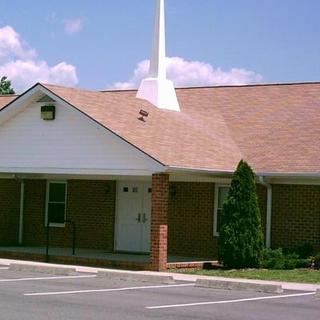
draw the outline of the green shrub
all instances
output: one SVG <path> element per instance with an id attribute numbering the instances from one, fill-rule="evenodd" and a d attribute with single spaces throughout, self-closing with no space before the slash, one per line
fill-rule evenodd
<path id="1" fill-rule="evenodd" d="M 294 269 L 298 266 L 301 259 L 300 258 L 298 254 L 292 253 L 293 254 L 284 255 L 284 259 L 285 263 L 284 264 L 284 269 L 288 270 L 290 269 Z"/>
<path id="2" fill-rule="evenodd" d="M 315 250 L 314 246 L 308 243 L 306 243 L 293 249 L 293 253 L 294 252 L 298 254 L 300 258 L 304 258 L 302 259 L 308 258 L 314 255 L 315 251 Z"/>
<path id="3" fill-rule="evenodd" d="M 269 249 L 265 249 L 263 250 L 261 266 L 266 269 L 284 269 L 285 263 L 284 255 L 282 250 L 281 248 L 279 249 L 274 249 L 276 250 Z"/>
<path id="4" fill-rule="evenodd" d="M 246 268 L 259 267 L 261 263 L 261 258 L 263 247 L 263 235 L 261 225 L 261 219 L 256 192 L 255 177 L 253 171 L 247 163 L 241 160 L 233 177 L 227 199 L 223 206 L 221 217 L 221 225 L 219 235 L 219 258 L 224 267 L 237 269 L 242 268 Z"/>
<path id="5" fill-rule="evenodd" d="M 309 258 L 302 258 L 298 259 L 298 260 L 297 264 L 295 268 L 310 268 L 312 264 L 312 260 L 310 256 Z"/>
<path id="6" fill-rule="evenodd" d="M 312 258 L 315 270 L 316 269 L 320 269 L 320 252 L 318 253 Z"/>
<path id="7" fill-rule="evenodd" d="M 284 252 L 281 248 L 273 250 L 271 249 L 265 249 L 263 250 L 261 266 L 266 269 L 277 269 L 282 270 L 286 269 L 305 268 L 309 267 L 311 264 L 309 259 L 301 259 L 298 254 L 294 253 L 284 253 Z"/>

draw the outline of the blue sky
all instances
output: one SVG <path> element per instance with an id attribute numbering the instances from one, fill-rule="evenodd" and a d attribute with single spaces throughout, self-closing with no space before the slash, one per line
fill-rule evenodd
<path id="1" fill-rule="evenodd" d="M 155 0 L 77 0 L 34 1 L 14 0 L 0 0 L 0 68 L 0 73 L 9 73 L 17 87 L 22 90 L 33 82 L 40 80 L 78 86 L 91 89 L 102 89 L 114 86 L 119 81 L 118 87 L 134 87 L 147 70 L 146 62 L 137 67 L 138 63 L 149 58 L 153 28 Z M 320 0 L 166 0 L 167 34 L 167 56 L 180 58 L 171 61 L 169 74 L 174 78 L 178 72 L 184 73 L 180 80 L 176 80 L 178 86 L 191 85 L 237 83 L 315 81 L 320 80 Z M 138 73 L 134 79 L 133 73 L 136 68 Z M 12 46 L 12 36 L 17 43 Z"/>

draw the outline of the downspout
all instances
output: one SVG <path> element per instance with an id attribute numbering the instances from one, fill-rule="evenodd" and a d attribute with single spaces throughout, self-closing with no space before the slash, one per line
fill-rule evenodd
<path id="1" fill-rule="evenodd" d="M 268 183 L 265 181 L 265 177 L 261 176 L 259 176 L 259 183 L 267 188 L 267 207 L 266 226 L 266 247 L 269 248 L 271 247 L 271 236 L 272 216 L 272 185 Z"/>
<path id="2" fill-rule="evenodd" d="M 19 223 L 19 230 L 18 241 L 19 245 L 22 245 L 23 243 L 23 233 L 24 207 L 24 194 L 25 186 L 25 182 L 22 178 L 20 185 L 20 206 Z"/>

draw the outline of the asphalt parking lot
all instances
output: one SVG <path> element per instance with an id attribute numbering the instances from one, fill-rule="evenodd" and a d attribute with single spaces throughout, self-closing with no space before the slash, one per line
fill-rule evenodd
<path id="1" fill-rule="evenodd" d="M 320 299 L 316 298 L 314 292 L 304 292 L 286 291 L 281 294 L 270 294 L 238 291 L 218 290 L 196 287 L 191 283 L 176 282 L 174 285 L 106 279 L 95 274 L 81 273 L 70 276 L 57 276 L 50 274 L 9 270 L 7 266 L 0 266 L 0 319 L 15 320 L 30 319 L 34 320 L 43 319 L 49 320 L 58 319 L 93 319 L 97 320 L 114 319 L 215 319 L 223 320 L 244 319 L 260 320 L 264 319 L 291 320 L 299 319 L 318 320 L 320 312 Z"/>

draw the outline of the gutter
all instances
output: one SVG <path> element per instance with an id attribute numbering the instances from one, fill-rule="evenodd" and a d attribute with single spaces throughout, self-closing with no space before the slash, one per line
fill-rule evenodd
<path id="1" fill-rule="evenodd" d="M 302 172 L 294 173 L 285 173 L 268 172 L 264 173 L 257 173 L 258 176 L 267 177 L 274 177 L 291 178 L 320 178 L 320 173 L 306 173 Z"/>
<path id="2" fill-rule="evenodd" d="M 232 176 L 236 170 L 221 170 L 217 169 L 199 168 L 171 166 L 165 166 L 165 171 L 171 173 L 177 173 L 181 172 L 192 173 L 216 175 L 225 176 Z M 255 172 L 255 175 L 262 178 L 263 181 L 265 177 L 266 178 L 309 178 L 320 179 L 320 173 L 318 172 L 315 173 L 305 172 L 290 173 L 286 172 Z"/>
<path id="3" fill-rule="evenodd" d="M 200 168 L 180 167 L 170 166 L 166 166 L 165 169 L 166 172 L 171 173 L 183 173 L 200 174 L 204 174 L 218 176 L 226 176 L 230 177 L 234 174 L 234 170 L 223 170 L 225 171 L 214 169 Z"/>
<path id="4" fill-rule="evenodd" d="M 266 176 L 259 176 L 258 179 L 259 179 L 259 183 L 267 188 L 267 208 L 266 227 L 266 247 L 269 248 L 271 247 L 271 238 L 272 214 L 272 185 L 266 182 L 265 177 Z"/>

